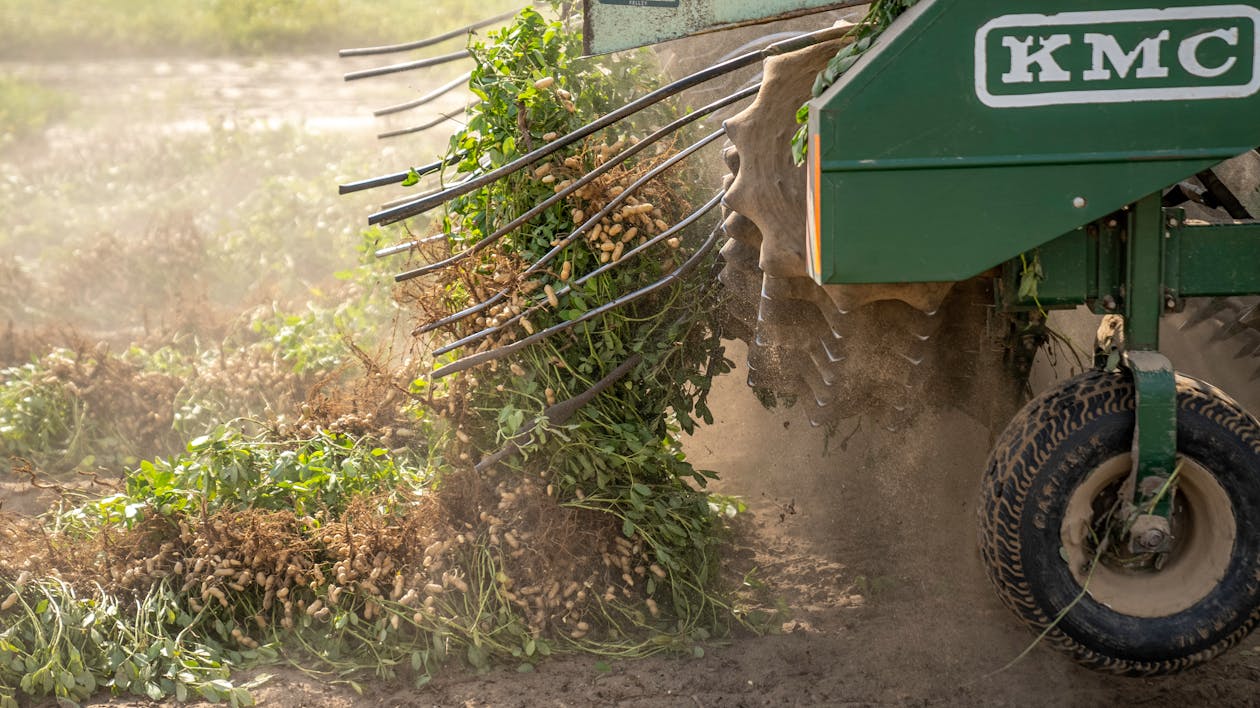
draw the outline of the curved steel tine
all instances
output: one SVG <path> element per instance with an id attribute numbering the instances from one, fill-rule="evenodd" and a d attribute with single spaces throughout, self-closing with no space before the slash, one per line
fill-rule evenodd
<path id="1" fill-rule="evenodd" d="M 416 99 L 377 110 L 373 112 L 374 117 L 379 117 L 412 109 L 428 103 L 442 96 L 456 88 L 467 84 L 473 72 L 466 72 L 458 77 Z"/>
<path id="2" fill-rule="evenodd" d="M 351 81 L 435 66 L 471 57 L 470 50 L 465 49 L 446 54 L 414 61 L 395 64 L 347 73 L 343 77 L 345 81 Z"/>
<path id="3" fill-rule="evenodd" d="M 450 156 L 416 168 L 371 178 L 339 186 L 339 194 L 347 194 L 374 188 L 402 183 L 413 171 L 420 177 L 440 170 L 446 165 L 453 164 L 463 159 L 466 153 L 459 152 Z"/>
<path id="4" fill-rule="evenodd" d="M 402 52 L 427 47 L 460 36 L 477 29 L 514 17 L 521 10 L 520 9 L 483 19 L 467 25 L 432 37 L 405 43 L 372 47 L 343 49 L 339 51 L 339 57 L 350 57 L 376 55 Z"/>
<path id="5" fill-rule="evenodd" d="M 574 143 L 627 117 L 686 89 L 761 60 L 767 57 L 798 50 L 815 44 L 844 36 L 850 30 L 844 27 L 831 27 L 777 42 L 765 48 L 708 68 L 661 87 L 617 109 L 590 123 L 484 175 L 476 181 L 460 188 L 448 190 L 413 204 L 375 213 L 369 217 L 369 224 L 388 224 L 425 212 L 454 198 L 468 193 L 541 160 L 566 146 Z"/>
<path id="6" fill-rule="evenodd" d="M 447 121 L 456 120 L 467 111 L 467 109 L 478 104 L 481 101 L 474 101 L 464 108 L 458 111 L 454 111 L 444 114 L 439 114 L 437 118 L 420 125 L 407 128 L 390 131 L 378 134 L 378 139 L 383 139 L 421 132 L 430 129 Z"/>
<path id="7" fill-rule="evenodd" d="M 695 210 L 681 221 L 659 234 L 623 254 L 620 260 L 607 263 L 555 291 L 556 297 L 561 297 L 572 291 L 573 287 L 580 286 L 591 278 L 602 274 L 628 261 L 649 248 L 660 243 L 693 224 L 718 205 L 725 194 L 725 190 L 720 190 L 709 202 Z M 457 341 L 440 347 L 433 352 L 433 356 L 439 356 L 488 336 L 499 333 L 541 307 L 541 303 L 535 303 L 526 311 L 511 317 L 497 326 L 484 329 L 464 337 Z"/>
<path id="8" fill-rule="evenodd" d="M 386 203 L 382 206 L 388 207 L 416 197 L 412 194 L 408 194 Z M 452 185 L 458 184 L 461 182 L 452 182 L 451 185 L 439 185 L 423 192 L 420 194 L 431 194 Z"/>
<path id="9" fill-rule="evenodd" d="M 573 319 L 560 323 L 499 348 L 477 353 L 460 359 L 434 370 L 429 377 L 431 381 L 504 357 L 532 344 L 574 327 L 593 318 L 629 304 L 683 277 L 700 263 L 717 242 L 721 227 L 717 226 L 705 241 L 677 268 L 653 283 L 584 313 Z"/>
<path id="10" fill-rule="evenodd" d="M 533 207 L 462 251 L 446 258 L 410 271 L 406 274 L 409 278 L 421 276 L 446 267 L 477 253 L 516 229 L 545 210 L 583 187 L 655 142 L 685 125 L 726 106 L 754 95 L 758 92 L 759 87 L 749 87 L 683 116 L 657 130 L 642 140 L 619 153 L 587 174 L 575 180 L 571 184 L 540 202 Z M 426 198 L 422 196 L 412 200 Z"/>
<path id="11" fill-rule="evenodd" d="M 548 407 L 542 412 L 550 424 L 562 424 L 599 394 L 628 374 L 642 361 L 642 354 L 634 353 L 610 372 L 582 393 Z M 476 463 L 475 470 L 481 472 L 518 451 L 521 444 L 526 444 L 533 439 L 532 433 L 538 424 L 536 420 L 527 424 L 499 450 L 484 457 Z"/>
<path id="12" fill-rule="evenodd" d="M 664 171 L 721 137 L 725 135 L 725 128 L 721 128 L 686 148 L 650 170 L 615 197 L 599 212 L 588 219 L 525 270 L 520 274 L 523 278 L 539 271 L 582 234 L 586 232 L 628 198 L 642 186 Z M 412 331 L 412 335 L 418 335 L 474 315 L 503 300 L 511 292 L 511 288 L 506 288 L 482 302 L 436 321 L 420 326 Z M 411 278 L 407 272 L 394 276 L 397 282 Z"/>

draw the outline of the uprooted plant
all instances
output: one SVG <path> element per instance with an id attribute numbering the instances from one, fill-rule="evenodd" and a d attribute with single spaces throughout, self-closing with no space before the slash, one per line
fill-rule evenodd
<path id="1" fill-rule="evenodd" d="M 365 670 L 424 684 L 443 661 L 456 656 L 477 669 L 507 661 L 527 670 L 541 657 L 569 649 L 620 657 L 688 647 L 733 618 L 716 586 L 715 555 L 723 507 L 702 490 L 711 474 L 694 469 L 682 455 L 676 435 L 711 417 L 705 403 L 712 377 L 728 368 L 710 316 L 716 296 L 708 270 L 712 241 L 678 222 L 704 223 L 688 186 L 702 181 L 695 171 L 670 161 L 680 150 L 663 141 L 622 162 L 613 157 L 643 132 L 633 121 L 566 147 L 530 169 L 452 200 L 430 236 L 416 240 L 412 256 L 436 261 L 459 256 L 457 265 L 408 282 L 396 295 L 423 323 L 409 366 L 382 361 L 350 345 L 367 370 L 366 384 L 337 393 L 314 384 L 301 411 L 284 422 L 224 422 L 173 457 L 149 459 L 130 470 L 120 493 L 35 522 L 0 517 L 10 555 L 0 559 L 0 705 L 23 693 L 79 700 L 99 689 L 249 702 L 251 697 L 228 679 L 231 668 L 283 658 L 320 675 L 352 682 Z M 649 61 L 638 55 L 579 61 L 579 35 L 527 8 L 508 27 L 470 45 L 476 64 L 469 86 L 479 99 L 449 146 L 450 180 L 483 174 L 625 102 L 656 82 Z M 288 362 L 288 374 L 338 369 L 337 353 L 309 337 L 325 331 L 319 317 L 256 318 L 254 331 L 277 348 L 270 360 Z M 487 238 L 549 196 L 565 196 L 495 240 Z M 671 111 L 661 106 L 640 118 L 649 126 Z M 601 176 L 567 192 L 581 176 L 603 166 Z"/>

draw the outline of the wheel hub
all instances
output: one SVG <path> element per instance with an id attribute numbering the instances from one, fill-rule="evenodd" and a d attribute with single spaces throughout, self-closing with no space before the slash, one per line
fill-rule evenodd
<path id="1" fill-rule="evenodd" d="M 1116 513 L 1116 500 L 1131 469 L 1131 455 L 1122 454 L 1097 467 L 1072 493 L 1060 531 L 1063 555 L 1074 578 L 1093 599 L 1119 613 L 1140 617 L 1163 617 L 1185 610 L 1202 600 L 1219 583 L 1229 563 L 1236 533 L 1229 497 L 1210 472 L 1190 458 L 1183 458 L 1170 517 L 1139 514 L 1123 539 L 1123 517 Z"/>

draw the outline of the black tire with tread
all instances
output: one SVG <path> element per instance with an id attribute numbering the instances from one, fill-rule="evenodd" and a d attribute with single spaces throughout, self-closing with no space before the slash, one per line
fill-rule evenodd
<path id="1" fill-rule="evenodd" d="M 979 517 L 979 543 L 986 570 L 1002 601 L 1034 630 L 1041 633 L 1082 590 L 1060 555 L 1060 530 L 1067 502 L 1078 485 L 1105 460 L 1128 451 L 1133 432 L 1135 395 L 1128 374 L 1090 371 L 1063 382 L 1034 399 L 1013 420 L 993 448 L 982 483 Z M 1142 618 L 1119 614 L 1086 594 L 1046 635 L 1045 641 L 1071 655 L 1078 663 L 1098 671 L 1133 676 L 1151 676 L 1177 672 L 1204 663 L 1242 640 L 1260 620 L 1260 423 L 1220 390 L 1196 379 L 1178 375 L 1178 451 L 1206 468 L 1230 498 L 1237 531 L 1227 570 L 1208 595 L 1184 610 L 1164 617 Z"/>

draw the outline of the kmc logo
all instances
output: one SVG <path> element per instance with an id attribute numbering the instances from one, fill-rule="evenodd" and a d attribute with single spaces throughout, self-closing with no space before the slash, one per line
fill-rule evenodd
<path id="1" fill-rule="evenodd" d="M 1124 102 L 1244 98 L 1260 91 L 1260 10 L 1242 4 L 1198 7 L 1072 12 L 1053 15 L 1025 14 L 1003 15 L 983 25 L 975 35 L 975 87 L 978 98 L 986 105 L 997 108 Z"/>

